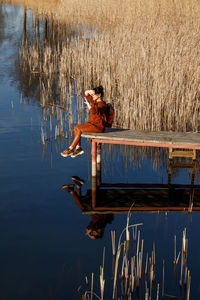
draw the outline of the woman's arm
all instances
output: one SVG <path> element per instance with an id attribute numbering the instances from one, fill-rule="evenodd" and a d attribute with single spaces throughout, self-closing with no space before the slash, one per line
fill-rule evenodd
<path id="1" fill-rule="evenodd" d="M 90 111 L 91 106 L 94 104 L 93 95 L 95 94 L 94 90 L 86 90 L 85 93 L 85 102 L 87 105 Z"/>
<path id="2" fill-rule="evenodd" d="M 91 109 L 91 105 L 85 96 L 85 101 L 84 102 L 87 106 L 89 110 Z"/>
<path id="3" fill-rule="evenodd" d="M 94 90 L 86 90 L 85 92 L 85 96 L 91 95 L 92 97 L 95 93 Z"/>

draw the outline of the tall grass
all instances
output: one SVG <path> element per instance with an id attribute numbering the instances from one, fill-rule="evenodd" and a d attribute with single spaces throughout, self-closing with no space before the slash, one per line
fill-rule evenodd
<path id="1" fill-rule="evenodd" d="M 100 83 L 105 87 L 106 95 L 106 100 L 113 103 L 116 111 L 115 118 L 115 126 L 137 130 L 147 130 L 158 131 L 162 130 L 199 131 L 200 91 L 200 42 L 199 33 L 200 19 L 199 15 L 200 9 L 200 3 L 194 0 L 172 1 L 132 1 L 128 0 L 106 1 L 63 1 L 56 4 L 53 17 L 66 22 L 74 33 L 65 39 L 61 38 L 55 45 L 44 44 L 42 49 L 33 44 L 23 50 L 23 58 L 28 57 L 26 62 L 32 72 L 43 72 L 48 78 L 49 83 L 53 72 L 58 72 L 58 88 L 61 104 L 65 105 L 67 96 L 72 92 L 72 78 L 74 82 L 73 86 L 75 94 L 81 94 L 84 89 Z M 48 14 L 52 14 L 53 0 L 48 8 L 38 10 Z M 28 2 L 32 6 L 32 1 Z"/>
<path id="2" fill-rule="evenodd" d="M 168 253 L 167 265 L 163 259 L 163 268 L 159 271 L 161 266 L 159 262 L 156 266 L 156 254 L 160 252 L 159 250 L 156 252 L 156 247 L 154 242 L 153 247 L 150 253 L 146 252 L 146 263 L 144 259 L 143 251 L 144 241 L 140 239 L 140 231 L 137 232 L 137 227 L 142 224 L 136 224 L 130 225 L 128 216 L 126 228 L 123 229 L 118 240 L 118 246 L 115 252 L 115 231 L 111 231 L 112 249 L 114 267 L 112 276 L 104 275 L 104 262 L 100 269 L 100 274 L 99 278 L 100 282 L 100 292 L 94 293 L 93 285 L 94 273 L 92 273 L 91 288 L 87 288 L 86 292 L 83 294 L 82 299 L 92 299 L 93 294 L 96 298 L 101 300 L 106 299 L 143 299 L 147 300 L 156 299 L 190 299 L 191 278 L 191 274 L 188 268 L 188 240 L 186 237 L 186 227 L 183 231 L 182 246 L 178 245 L 181 253 L 181 263 L 177 260 L 174 266 L 173 273 L 173 281 L 170 282 L 169 277 L 170 276 L 169 271 L 173 264 L 170 256 Z M 127 231 L 129 232 L 133 227 L 133 238 L 129 239 L 129 234 L 127 237 Z M 105 260 L 105 249 L 104 247 L 103 256 L 103 263 Z M 110 278 L 112 281 L 112 289 L 110 292 Z M 103 289 L 101 284 L 102 278 L 104 278 Z M 167 251 L 170 253 L 170 244 Z M 107 263 L 111 263 L 110 259 Z M 170 290 L 174 293 L 172 294 L 169 290 Z M 178 279 L 180 275 L 180 281 Z M 175 293 L 178 295 L 173 295 Z"/>

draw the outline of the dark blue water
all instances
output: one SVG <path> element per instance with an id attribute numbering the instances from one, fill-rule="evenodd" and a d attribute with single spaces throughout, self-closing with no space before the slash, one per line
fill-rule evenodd
<path id="1" fill-rule="evenodd" d="M 86 154 L 76 159 L 64 159 L 59 154 L 66 146 L 67 142 L 53 139 L 46 143 L 44 152 L 41 141 L 41 129 L 42 111 L 40 105 L 30 97 L 26 99 L 19 87 L 19 83 L 16 78 L 16 73 L 20 71 L 17 64 L 19 48 L 23 37 L 23 8 L 10 6 L 2 4 L 0 12 L 0 96 L 0 164 L 1 168 L 0 177 L 0 299 L 42 299 L 79 299 L 78 288 L 83 292 L 85 276 L 91 277 L 91 273 L 95 272 L 95 278 L 99 279 L 99 264 L 101 264 L 103 247 L 106 246 L 105 276 L 107 280 L 106 285 L 109 294 L 112 286 L 111 279 L 112 260 L 110 230 L 116 230 L 117 237 L 126 224 L 126 214 L 114 214 L 112 223 L 105 227 L 104 234 L 101 239 L 92 240 L 85 236 L 85 230 L 91 219 L 90 214 L 84 214 L 76 204 L 71 194 L 61 189 L 62 185 L 72 183 L 71 176 L 76 175 L 86 180 L 81 192 L 84 196 L 91 187 L 91 172 L 90 143 L 83 142 L 83 146 L 86 150 Z M 166 259 L 166 293 L 171 294 L 180 294 L 174 279 L 176 275 L 173 271 L 173 238 L 177 234 L 177 248 L 181 249 L 181 240 L 183 229 L 187 227 L 188 247 L 188 267 L 191 273 L 191 299 L 200 299 L 200 285 L 199 274 L 200 260 L 199 256 L 200 246 L 199 234 L 200 222 L 199 213 L 133 213 L 131 219 L 131 223 L 143 223 L 141 234 L 144 240 L 144 253 L 151 250 L 154 241 L 156 246 L 156 260 L 157 280 L 161 286 L 162 260 Z M 103 147 L 102 182 L 143 183 L 167 183 L 167 171 L 166 162 L 157 159 L 157 167 L 153 168 L 153 163 L 149 156 L 140 158 L 140 167 L 136 167 L 138 161 L 133 162 L 130 148 L 115 147 Z M 180 170 L 172 180 L 177 183 L 190 183 L 188 170 Z M 99 282 L 95 280 L 95 289 L 99 294 Z M 195 183 L 200 184 L 197 177 Z M 125 151 L 129 151 L 125 157 Z"/>

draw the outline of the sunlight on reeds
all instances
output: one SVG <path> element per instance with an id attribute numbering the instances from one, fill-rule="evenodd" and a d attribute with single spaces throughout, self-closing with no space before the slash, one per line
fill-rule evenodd
<path id="1" fill-rule="evenodd" d="M 45 117 L 42 123 L 41 138 L 43 145 L 53 139 L 65 141 L 66 136 L 70 142 L 74 125 L 85 122 L 89 114 L 83 104 L 84 90 L 100 83 L 105 86 L 105 98 L 115 106 L 115 115 L 114 126 L 142 130 L 156 130 L 199 131 L 199 98 L 200 50 L 198 32 L 200 21 L 199 13 L 200 9 L 200 3 L 194 0 L 172 1 L 161 0 L 157 1 L 132 1 L 128 0 L 122 1 L 71 1 L 23 1 L 8 1 L 9 2 L 24 4 L 32 9 L 36 12 L 32 22 L 27 23 L 19 58 L 21 68 L 31 89 L 35 88 L 35 95 L 39 98 Z M 156 149 L 151 151 L 143 148 L 137 149 L 133 147 L 126 152 L 119 147 L 124 157 L 128 157 L 125 161 L 126 167 L 133 165 L 140 168 L 145 157 L 150 157 L 154 171 L 158 169 L 158 162 L 162 161 L 162 168 L 166 167 L 167 152 Z M 28 19 L 24 18 L 24 28 Z"/>
<path id="2" fill-rule="evenodd" d="M 84 89 L 100 83 L 105 87 L 106 99 L 113 103 L 116 111 L 115 118 L 115 126 L 140 130 L 160 130 L 199 131 L 199 103 L 200 91 L 199 87 L 200 73 L 200 51 L 198 30 L 200 22 L 198 14 L 200 10 L 198 1 L 145 1 L 146 5 L 141 1 L 102 1 L 98 6 L 96 1 L 88 2 L 62 1 L 58 9 L 56 5 L 55 18 L 61 20 L 67 17 L 68 26 L 71 26 L 71 34 L 64 38 L 58 39 L 61 30 L 59 23 L 50 34 L 55 36 L 54 43 L 48 43 L 39 47 L 34 44 L 24 46 L 21 51 L 24 67 L 33 72 L 37 72 L 42 75 L 45 82 L 46 98 L 53 88 L 52 80 L 56 78 L 61 105 L 65 106 L 72 93 L 82 96 Z M 66 11 L 62 11 L 64 6 Z"/>
<path id="3" fill-rule="evenodd" d="M 131 240 L 131 245 L 127 239 L 127 236 L 122 240 L 123 233 L 127 232 L 127 226 L 133 229 L 133 237 L 134 239 L 137 226 L 141 225 L 143 224 L 137 224 L 133 225 L 127 225 L 123 230 L 119 238 L 117 252 L 113 251 L 115 247 L 115 240 L 114 242 L 115 231 L 111 231 L 112 250 L 114 262 L 114 268 L 112 276 L 113 286 L 111 296 L 106 288 L 106 278 L 104 274 L 105 247 L 103 251 L 103 261 L 102 266 L 100 266 L 100 295 L 99 297 L 98 292 L 93 290 L 93 285 L 94 275 L 92 272 L 92 277 L 91 284 L 86 285 L 88 287 L 91 285 L 91 289 L 88 289 L 83 295 L 82 299 L 86 299 L 90 300 L 94 296 L 98 299 L 103 300 L 104 298 L 109 299 L 133 299 L 138 298 L 147 300 L 156 299 L 156 300 L 168 298 L 179 298 L 179 295 L 173 295 L 168 293 L 169 288 L 168 283 L 165 287 L 166 278 L 170 275 L 166 275 L 166 261 L 163 259 L 162 272 L 159 272 L 156 266 L 156 255 L 155 244 L 153 243 L 152 251 L 150 255 L 146 254 L 146 258 L 145 267 L 143 267 L 143 248 L 144 240 L 140 240 L 140 230 L 138 233 L 137 240 Z M 182 251 L 181 267 L 178 266 L 178 260 L 174 271 L 178 273 L 180 270 L 180 282 L 175 282 L 176 290 L 174 292 L 179 293 L 181 288 L 182 297 L 179 299 L 185 299 L 189 300 L 190 296 L 191 276 L 187 265 L 188 247 L 186 247 L 187 242 L 186 235 L 186 227 L 183 231 L 182 246 L 181 253 Z M 134 247 L 134 242 L 136 242 L 136 247 Z M 126 224 L 130 224 L 128 220 Z M 170 264 L 170 260 L 167 263 Z M 160 286 L 162 290 L 160 292 Z"/>

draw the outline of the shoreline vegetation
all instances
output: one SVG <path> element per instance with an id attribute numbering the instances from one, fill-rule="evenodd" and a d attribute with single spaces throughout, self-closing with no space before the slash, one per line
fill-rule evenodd
<path id="1" fill-rule="evenodd" d="M 85 89 L 93 85 L 101 84 L 105 87 L 106 97 L 115 107 L 115 126 L 136 130 L 167 131 L 199 131 L 200 127 L 200 39 L 199 35 L 200 21 L 200 3 L 196 0 L 159 1 L 149 0 L 140 1 L 132 0 L 73 1 L 69 0 L 53 1 L 15 1 L 0 1 L 8 3 L 25 5 L 33 10 L 40 19 L 49 18 L 54 21 L 54 32 L 50 28 L 48 34 L 54 35 L 54 43 L 41 41 L 41 35 L 36 42 L 24 42 L 21 51 L 21 57 L 24 70 L 28 70 L 34 76 L 40 76 L 42 81 L 40 92 L 41 105 L 45 106 L 49 97 L 55 90 L 55 81 L 57 84 L 57 95 L 60 95 L 59 105 L 67 107 L 71 93 L 82 97 Z M 63 25 L 65 29 L 65 34 L 63 34 Z"/>
<path id="2" fill-rule="evenodd" d="M 144 239 L 142 239 L 141 228 L 143 223 L 130 225 L 129 221 L 131 215 L 129 210 L 127 217 L 127 226 L 122 230 L 117 242 L 115 231 L 111 231 L 112 253 L 113 257 L 108 262 L 112 267 L 112 275 L 108 277 L 104 275 L 105 263 L 105 253 L 106 248 L 104 246 L 102 264 L 100 265 L 99 284 L 99 290 L 97 287 L 97 280 L 94 280 L 94 277 L 99 278 L 92 273 L 91 279 L 86 275 L 85 280 L 86 286 L 85 291 L 82 295 L 82 300 L 88 300 L 97 299 L 101 300 L 106 299 L 125 299 L 129 300 L 134 299 L 143 299 L 147 300 L 156 299 L 190 299 L 191 279 L 191 273 L 188 267 L 188 239 L 186 235 L 186 227 L 183 231 L 182 236 L 182 241 L 179 237 L 179 245 L 177 249 L 177 239 L 175 234 L 174 239 L 174 259 L 168 255 L 167 265 L 165 259 L 160 263 L 156 256 L 158 246 L 156 247 L 155 242 L 152 242 L 152 251 L 146 252 L 144 245 Z M 169 270 L 173 264 L 173 273 L 171 287 L 168 283 L 170 274 Z"/>

